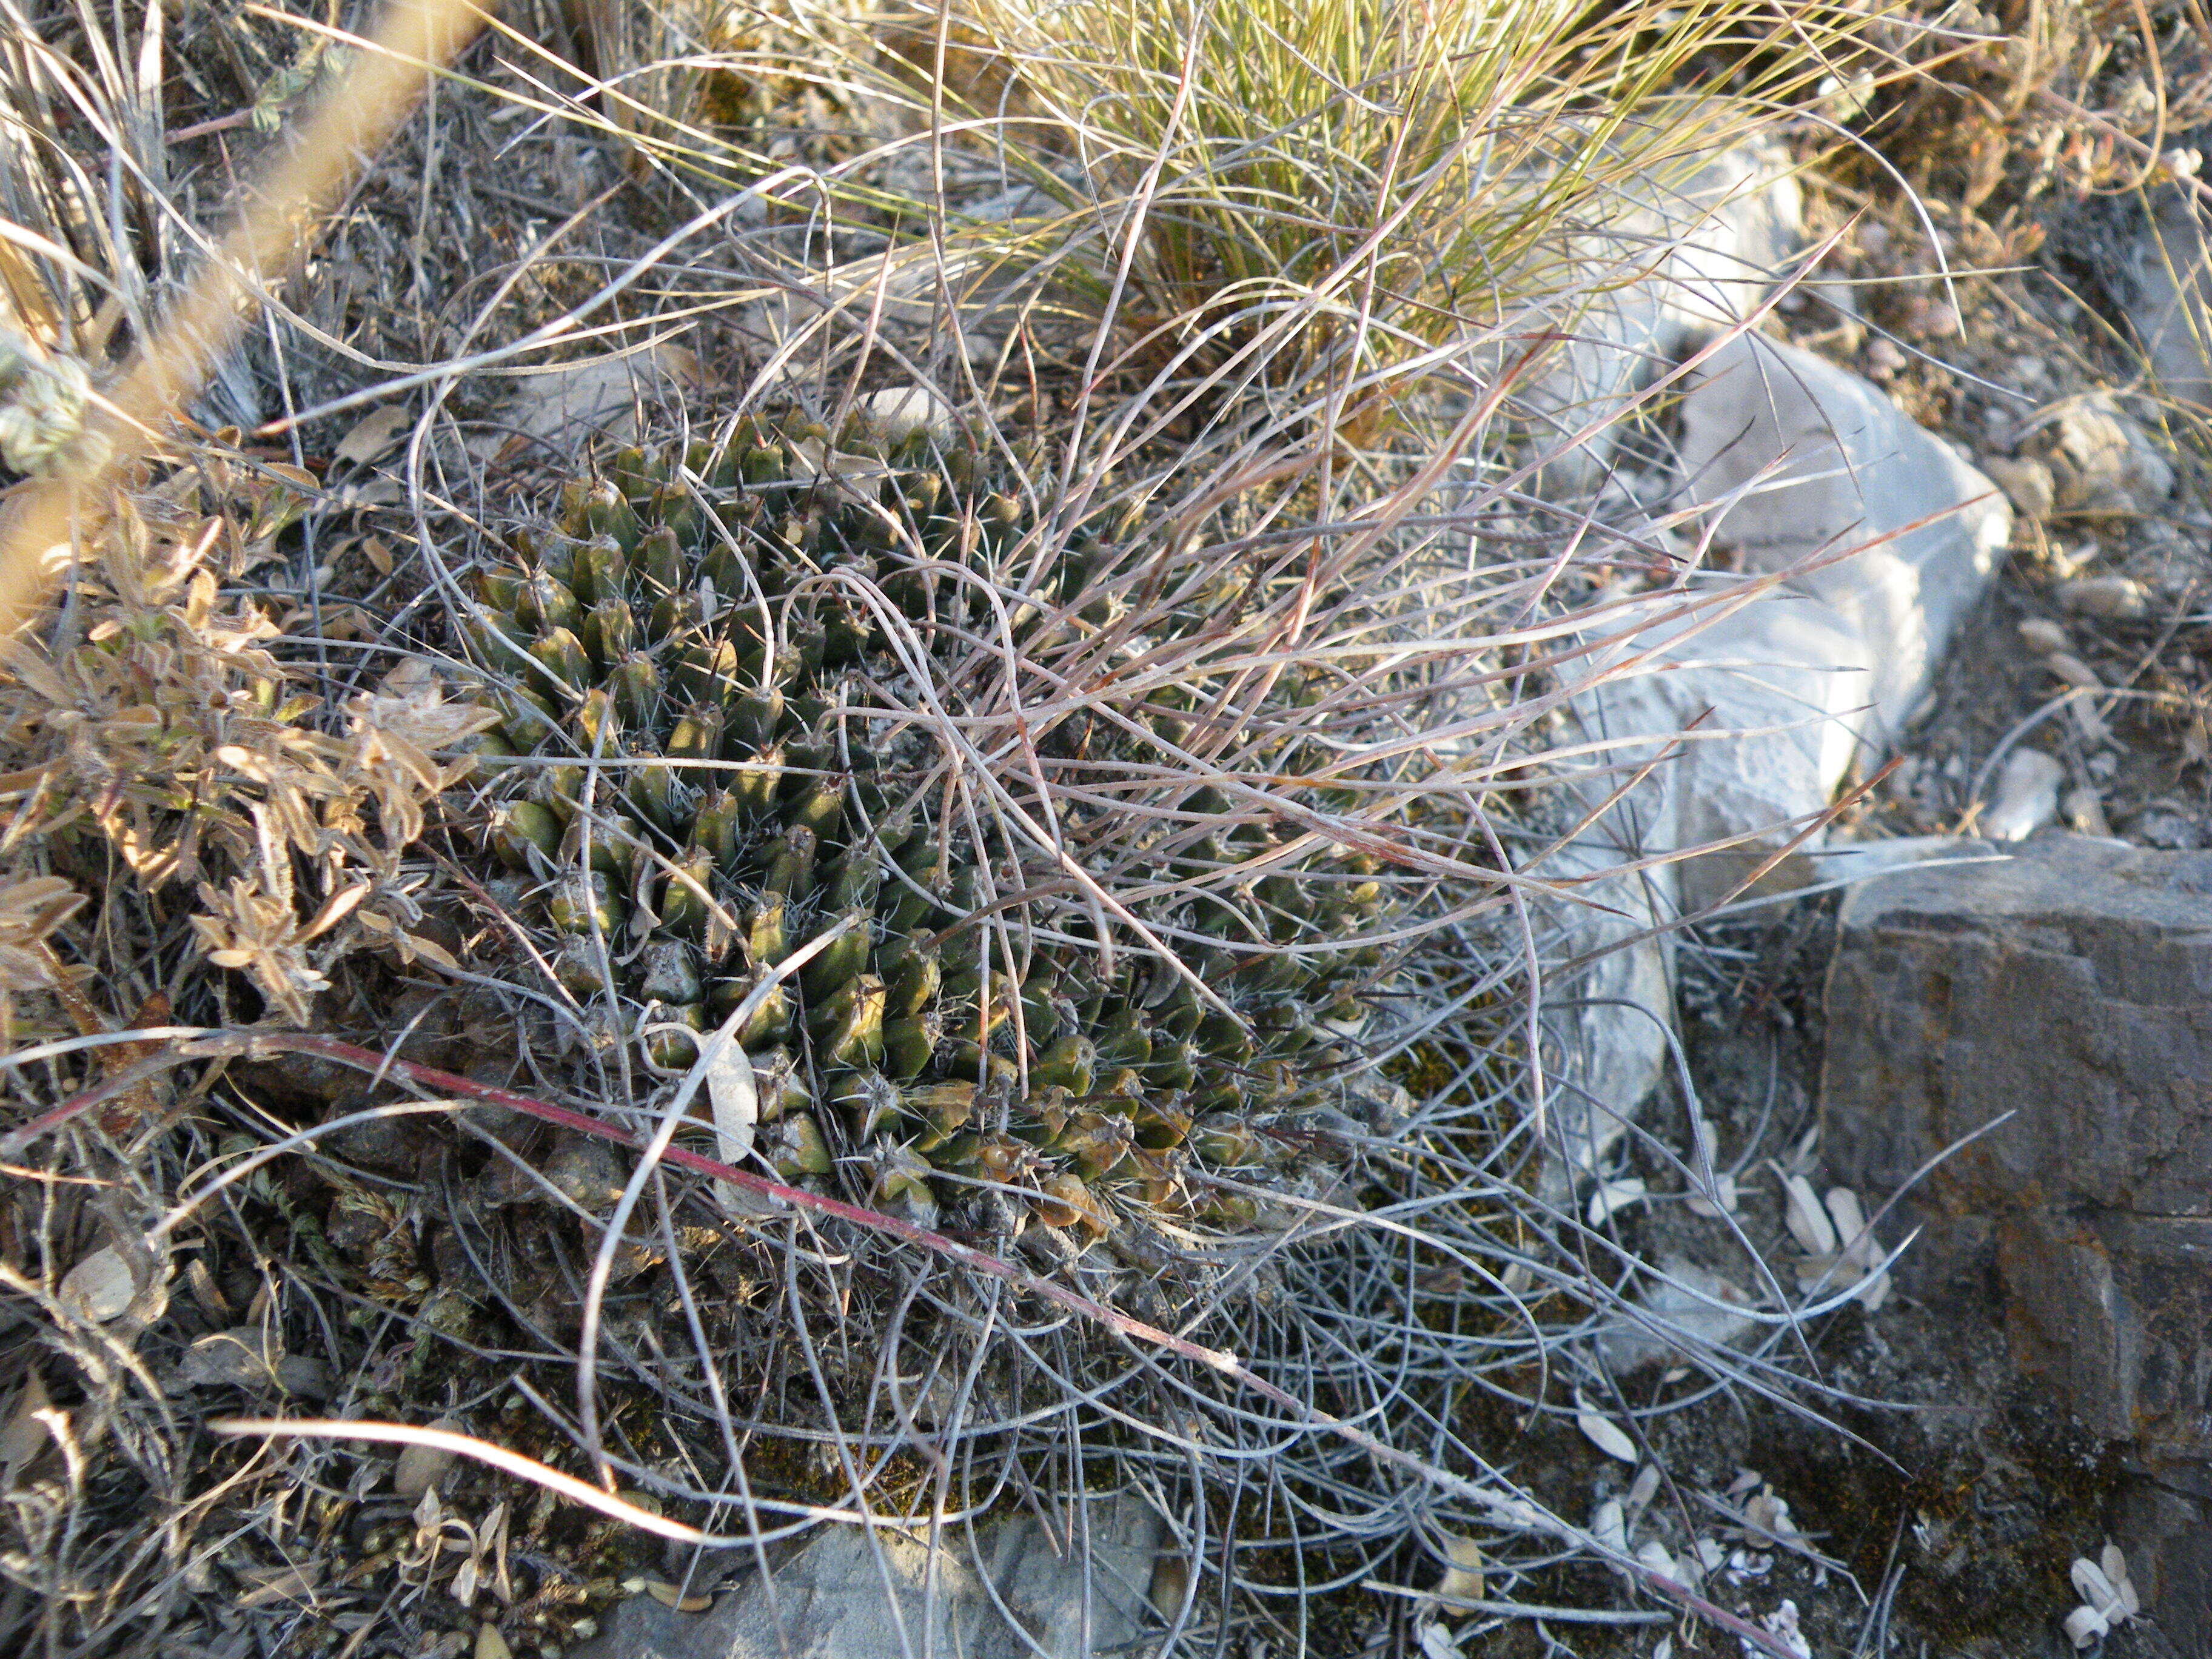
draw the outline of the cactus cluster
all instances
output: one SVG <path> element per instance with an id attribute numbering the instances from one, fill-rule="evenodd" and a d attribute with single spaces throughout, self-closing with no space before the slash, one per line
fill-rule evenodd
<path id="1" fill-rule="evenodd" d="M 1020 1194 L 1048 1225 L 1107 1231 L 1128 1202 L 1231 1224 L 1251 1206 L 1189 1176 L 1282 1165 L 1297 1149 L 1296 1113 L 1322 1102 L 1355 1059 L 1374 949 L 1287 952 L 1282 944 L 1355 939 L 1382 900 L 1374 870 L 1355 858 L 1273 870 L 1228 891 L 1184 892 L 1151 917 L 1181 941 L 1186 975 L 1122 938 L 1102 952 L 1094 912 L 1073 904 L 1036 928 L 988 901 L 1036 880 L 1000 840 L 942 817 L 926 739 L 856 741 L 851 712 L 914 672 L 913 642 L 968 632 L 980 588 L 946 572 L 1029 564 L 1029 514 L 975 459 L 921 433 L 875 447 L 871 483 L 829 483 L 799 459 L 828 434 L 793 421 L 744 422 L 726 443 L 618 454 L 603 477 L 565 487 L 556 520 L 513 532 L 514 561 L 483 578 L 472 642 L 506 690 L 505 747 L 540 758 L 514 773 L 489 839 L 559 938 L 553 970 L 581 1001 L 618 990 L 625 1024 L 659 1066 L 677 1066 L 794 951 L 835 928 L 830 945 L 764 996 L 738 1036 L 757 1069 L 764 1153 L 787 1179 L 826 1176 L 840 1160 L 869 1173 L 874 1201 L 925 1217 L 988 1191 Z M 1065 768 L 1099 769 L 1186 733 L 1197 691 L 1155 692 L 1121 723 L 1072 715 L 1036 739 Z M 1169 877 L 1265 864 L 1273 832 L 1249 823 L 1170 842 L 1155 863 Z M 1088 602 L 1081 538 L 1035 591 L 1034 617 Z M 892 608 L 913 619 L 903 658 L 889 648 Z M 1183 606 L 1167 627 L 1204 626 L 1203 607 Z"/>

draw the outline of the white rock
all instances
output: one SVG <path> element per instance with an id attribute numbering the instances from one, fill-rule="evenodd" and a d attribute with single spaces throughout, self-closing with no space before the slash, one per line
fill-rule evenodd
<path id="1" fill-rule="evenodd" d="M 953 434 L 952 410 L 944 398 L 925 386 L 913 386 L 871 392 L 857 401 L 854 412 L 865 424 L 889 444 L 902 441 L 917 430 L 926 430 L 932 437 L 948 441 Z"/>
<path id="2" fill-rule="evenodd" d="M 946 1527 L 942 1540 L 893 1528 L 831 1527 L 814 1532 L 769 1573 L 745 1573 L 702 1614 L 675 1614 L 649 1594 L 616 1602 L 601 1615 L 599 1633 L 567 1650 L 571 1659 L 873 1659 L 929 1653 L 948 1659 L 1092 1659 L 1092 1656 L 1142 1650 L 1144 1630 L 1160 1623 L 1146 1596 L 1165 1530 L 1146 1505 L 1131 1496 L 1089 1501 L 1071 1517 L 1015 1515 L 974 1528 Z"/>
<path id="3" fill-rule="evenodd" d="M 1565 1152 L 1565 1165 L 1589 1173 L 1599 1169 L 1668 1066 L 1673 1002 L 1672 935 L 1650 932 L 1674 918 L 1676 883 L 1672 869 L 1616 876 L 1622 854 L 1595 837 L 1588 845 L 1569 846 L 1540 867 L 1544 876 L 1568 884 L 1551 913 L 1557 956 L 1586 963 L 1575 980 L 1553 979 L 1541 1015 L 1559 1074 L 1547 1097 L 1547 1136 Z M 1568 1169 L 1547 1161 L 1543 1178 L 1547 1199 L 1564 1203 L 1570 1198 Z"/>
<path id="4" fill-rule="evenodd" d="M 2056 487 L 2051 468 L 2039 459 L 1992 456 L 1982 463 L 1983 470 L 2002 489 L 2014 509 L 2022 517 L 2039 520 L 2049 518 L 2056 505 Z"/>
<path id="5" fill-rule="evenodd" d="M 118 1249 L 108 1245 L 87 1255 L 65 1274 L 58 1288 L 58 1297 L 64 1308 L 78 1317 L 103 1324 L 120 1316 L 129 1308 L 136 1294 L 135 1281 L 125 1257 Z"/>
<path id="6" fill-rule="evenodd" d="M 1558 436 L 1577 436 L 1578 445 L 1546 466 L 1542 484 L 1549 493 L 1593 489 L 1602 478 L 1613 451 L 1617 413 L 1694 342 L 1749 317 L 1777 279 L 1786 273 L 1802 239 L 1802 193 L 1788 150 L 1778 135 L 1763 134 L 1650 168 L 1625 185 L 1626 205 L 1610 225 L 1577 230 L 1540 257 L 1568 274 L 1553 321 L 1564 340 L 1522 397 Z"/>
<path id="7" fill-rule="evenodd" d="M 1705 365 L 1682 403 L 1682 471 L 1717 538 L 1740 549 L 1750 570 L 1784 573 L 1788 586 L 1827 603 L 1852 630 L 1868 678 L 1862 700 L 1871 706 L 1870 746 L 1883 749 L 1900 729 L 1960 619 L 1984 593 L 2011 531 L 2011 509 L 1993 483 L 1912 421 L 1873 385 L 1804 352 L 1751 335 L 1731 341 Z"/>
<path id="8" fill-rule="evenodd" d="M 1960 617 L 1984 594 L 2010 532 L 2010 508 L 1990 481 L 1905 416 L 1875 386 L 1806 353 L 1748 334 L 1723 345 L 1692 375 L 1681 410 L 1683 473 L 1718 538 L 1741 547 L 1749 572 L 1778 579 L 1763 586 L 1719 574 L 1694 577 L 1686 591 L 1625 603 L 1585 635 L 1591 653 L 1567 686 L 1577 797 L 1599 817 L 1535 873 L 1567 885 L 1548 913 L 1559 958 L 1585 963 L 1578 980 L 1550 988 L 1545 1019 L 1547 1043 L 1561 1056 L 1548 1107 L 1570 1166 L 1595 1172 L 1668 1066 L 1672 992 L 1670 941 L 1651 932 L 1723 901 L 1764 868 L 1761 892 L 1802 884 L 1821 840 L 1820 818 L 1855 757 L 1878 757 L 1902 728 Z M 1692 257 L 1698 280 L 1670 290 L 1632 282 L 1571 323 L 1583 333 L 1535 398 L 1565 433 L 1587 437 L 1589 467 L 1604 459 L 1607 424 L 1668 345 L 1714 327 L 1762 288 L 1761 261 L 1784 256 L 1795 238 L 1794 205 L 1752 188 L 1759 171 L 1741 157 L 1706 177 L 1706 223 L 1735 227 Z M 1700 857 L 1609 877 L 1627 860 L 1694 850 Z M 1547 1164 L 1546 1198 L 1565 1203 L 1566 1177 Z M 1652 769 L 1622 799 L 1605 805 L 1626 776 Z M 1568 465 L 1546 488 L 1575 483 Z"/>
<path id="9" fill-rule="evenodd" d="M 1826 805 L 1859 743 L 1870 688 L 1865 646 L 1842 614 L 1819 599 L 1792 592 L 1759 596 L 1732 584 L 1677 599 L 1651 601 L 1628 617 L 1647 623 L 1591 660 L 1616 676 L 1577 701 L 1571 712 L 1594 775 L 1580 792 L 1594 806 L 1620 785 L 1622 772 L 1657 763 L 1650 775 L 1589 832 L 1622 855 L 1723 846 L 1672 872 L 1685 908 L 1695 910 L 1719 902 Z"/>
<path id="10" fill-rule="evenodd" d="M 1991 802 L 1980 816 L 1978 827 L 1990 842 L 2018 842 L 2056 818 L 2060 789 L 2066 775 L 2063 765 L 2051 756 L 2034 749 L 2017 748 L 2008 756 L 2000 773 Z"/>
<path id="11" fill-rule="evenodd" d="M 410 1500 L 419 1500 L 423 1493 L 436 1486 L 456 1461 L 456 1453 L 440 1447 L 422 1445 L 404 1446 L 396 1461 L 392 1490 L 398 1497 Z M 441 1419 L 428 1425 L 434 1429 L 452 1430 L 459 1426 L 451 1419 Z"/>
<path id="12" fill-rule="evenodd" d="M 1764 1617 L 1761 1621 L 1765 1628 L 1799 1659 L 1812 1659 L 1812 1648 L 1809 1641 L 1800 1627 L 1798 1609 L 1794 1601 L 1785 1599 L 1774 1612 Z"/>
<path id="13" fill-rule="evenodd" d="M 2142 585 L 2123 575 L 2072 578 L 2058 584 L 2057 596 L 2062 605 L 2069 611 L 2106 620 L 2136 621 L 2149 615 L 2150 596 Z"/>

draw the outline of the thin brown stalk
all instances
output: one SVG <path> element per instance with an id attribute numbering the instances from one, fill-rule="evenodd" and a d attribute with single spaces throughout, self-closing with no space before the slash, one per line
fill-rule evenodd
<path id="1" fill-rule="evenodd" d="M 106 518 L 107 493 L 158 441 L 173 415 L 235 338 L 257 295 L 298 259 L 361 156 L 377 151 L 420 95 L 430 75 L 473 36 L 483 19 L 472 0 L 394 0 L 369 51 L 347 72 L 261 178 L 243 190 L 239 222 L 195 276 L 175 307 L 105 397 L 86 436 L 84 465 L 33 485 L 17 498 L 0 530 L 0 638 L 11 634 L 30 617 L 70 560 L 70 549 Z"/>

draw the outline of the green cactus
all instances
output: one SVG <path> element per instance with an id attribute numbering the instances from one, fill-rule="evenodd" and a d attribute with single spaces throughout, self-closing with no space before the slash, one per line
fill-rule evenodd
<path id="1" fill-rule="evenodd" d="M 767 995 L 738 1036 L 759 1075 L 763 1156 L 786 1180 L 821 1180 L 838 1164 L 866 1175 L 872 1200 L 921 1217 L 994 1187 L 1022 1195 L 1043 1224 L 1101 1233 L 1132 1203 L 1231 1224 L 1250 1210 L 1187 1178 L 1198 1167 L 1246 1174 L 1289 1162 L 1297 1138 L 1273 1130 L 1351 1064 L 1373 950 L 1292 956 L 1282 942 L 1342 939 L 1379 902 L 1371 864 L 1275 872 L 1234 895 L 1181 902 L 1163 916 L 1194 975 L 1178 974 L 1118 937 L 1108 971 L 1088 921 L 1060 916 L 1048 933 L 1018 928 L 1018 981 L 985 895 L 1020 890 L 1005 846 L 940 819 L 915 756 L 860 752 L 837 725 L 848 688 L 907 673 L 868 595 L 939 627 L 972 623 L 983 601 L 946 567 L 1006 569 L 1033 527 L 1018 495 L 994 487 L 984 464 L 917 434 L 890 449 L 872 498 L 818 483 L 793 450 L 827 434 L 797 422 L 743 422 L 728 444 L 618 454 L 605 477 L 566 486 L 556 522 L 514 533 L 514 562 L 481 578 L 471 644 L 503 684 L 507 719 L 483 751 L 558 757 L 555 765 L 514 769 L 487 836 L 557 935 L 554 973 L 581 1000 L 613 988 L 655 1063 L 673 1068 L 793 953 L 836 926 L 844 931 Z M 1158 762 L 1188 733 L 1200 699 L 1158 692 L 1114 721 L 1079 714 L 1038 737 L 1040 750 L 1067 763 Z M 1248 827 L 1178 848 L 1160 873 L 1187 874 L 1267 854 L 1268 833 Z M 1079 532 L 1029 610 L 1083 602 L 1091 550 Z M 1179 600 L 1170 627 L 1206 627 L 1206 601 Z M 1294 701 L 1303 683 L 1290 673 L 1277 695 Z"/>

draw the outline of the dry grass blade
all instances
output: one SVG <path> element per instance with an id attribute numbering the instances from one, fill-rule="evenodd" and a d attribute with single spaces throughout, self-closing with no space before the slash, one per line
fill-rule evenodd
<path id="1" fill-rule="evenodd" d="M 245 193 L 237 225 L 207 260 L 118 381 L 103 393 L 64 470 L 9 502 L 0 525 L 0 638 L 15 633 L 29 618 L 75 556 L 74 548 L 107 515 L 107 490 L 164 436 L 171 418 L 246 322 L 249 305 L 301 256 L 308 227 L 325 211 L 361 154 L 374 152 L 419 95 L 427 78 L 477 31 L 482 15 L 470 0 L 395 0 L 374 44 L 301 128 L 296 141 L 253 190 Z"/>
<path id="2" fill-rule="evenodd" d="M 313 1437 L 352 1440 L 426 1448 L 471 1458 L 642 1531 L 702 1549 L 751 1548 L 757 1540 L 751 1534 L 723 1536 L 697 1529 L 653 1513 L 538 1462 L 470 1436 L 445 1430 L 395 1423 L 307 1419 L 272 1419 L 213 1418 L 205 1424 L 209 1431 L 220 1436 L 271 1439 Z"/>

